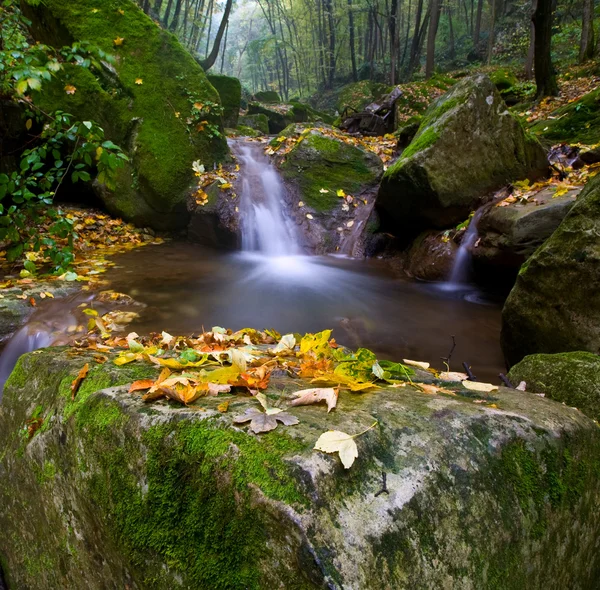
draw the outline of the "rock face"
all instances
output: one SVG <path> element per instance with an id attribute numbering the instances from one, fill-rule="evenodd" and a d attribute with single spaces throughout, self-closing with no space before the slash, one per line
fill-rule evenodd
<path id="1" fill-rule="evenodd" d="M 553 191 L 545 188 L 534 197 L 535 202 L 529 202 L 523 205 L 513 204 L 504 207 L 492 206 L 481 217 L 478 227 L 480 238 L 472 251 L 475 267 L 511 268 L 517 271 L 529 256 L 555 231 L 574 204 L 580 189 L 574 189 L 559 197 L 553 197 Z"/>
<path id="2" fill-rule="evenodd" d="M 442 232 L 429 231 L 422 234 L 414 241 L 406 255 L 404 270 L 409 276 L 428 281 L 440 281 L 447 280 L 450 275 L 453 263 L 458 247 L 453 240 L 444 239 Z"/>
<path id="3" fill-rule="evenodd" d="M 249 115 L 243 116 L 239 118 L 239 127 L 246 127 L 260 132 L 265 135 L 269 133 L 269 121 L 266 115 L 259 113 L 260 114 Z"/>
<path id="4" fill-rule="evenodd" d="M 239 245 L 239 217 L 235 209 L 235 202 L 219 189 L 219 183 L 214 183 L 205 189 L 209 201 L 203 205 L 198 205 L 193 197 L 188 200 L 188 207 L 191 216 L 187 234 L 188 241 L 202 244 L 216 249 L 227 250 L 237 249 Z"/>
<path id="5" fill-rule="evenodd" d="M 581 589 L 593 588 L 600 573 L 598 545 L 600 536 L 600 429 L 579 411 L 539 397 L 503 389 L 485 404 L 473 404 L 474 398 L 427 395 L 410 386 L 357 394 L 341 391 L 337 409 L 328 415 L 324 407 L 309 406 L 291 409 L 301 423 L 258 436 L 232 425 L 232 417 L 257 404 L 250 398 L 225 396 L 231 402 L 225 415 L 215 409 L 225 398 L 205 398 L 193 406 L 146 405 L 124 385 L 138 379 L 157 376 L 152 366 L 96 364 L 88 352 L 75 357 L 57 348 L 23 356 L 10 379 L 0 410 L 0 527 L 0 552 L 10 588 L 46 589 L 51 588 L 249 588 L 334 588 Z M 377 421 L 376 426 L 356 440 L 360 456 L 347 471 L 337 457 L 312 450 L 319 435 L 332 428 L 355 435 Z M 282 401 L 281 393 L 304 384 L 284 378 L 272 383 L 266 394 Z M 86 361 L 92 369 L 72 402 L 70 384 Z M 384 472 L 387 492 L 381 492 Z"/>
<path id="6" fill-rule="evenodd" d="M 57 47 L 77 41 L 87 40 L 115 56 L 116 64 L 105 68 L 98 79 L 89 71 L 77 66 L 66 67 L 56 82 L 47 85 L 35 100 L 46 111 L 61 109 L 82 120 L 94 119 L 104 128 L 107 138 L 122 147 L 131 158 L 131 164 L 120 172 L 115 192 L 111 192 L 97 184 L 96 190 L 111 212 L 139 225 L 164 230 L 184 228 L 188 220 L 186 202 L 193 179 L 192 162 L 198 160 L 210 167 L 227 153 L 225 137 L 212 138 L 205 132 L 197 132 L 195 124 L 185 124 L 190 116 L 193 102 L 219 104 L 219 96 L 207 79 L 202 69 L 172 35 L 162 30 L 132 1 L 126 0 L 119 6 L 99 0 L 75 0 L 67 2 L 49 0 L 42 2 L 23 2 L 25 13 L 32 21 L 31 31 L 36 40 Z M 67 83 L 77 88 L 74 94 L 68 96 L 63 89 Z"/>
<path id="7" fill-rule="evenodd" d="M 241 97 L 242 91 L 239 79 L 228 76 L 211 74 L 206 77 L 219 94 L 223 111 L 223 123 L 226 128 L 235 128 L 238 124 L 239 112 L 241 104 Z"/>
<path id="8" fill-rule="evenodd" d="M 528 260 L 521 269 L 515 285 L 507 300 L 502 313 L 502 347 L 509 364 L 517 363 L 526 355 L 537 353 L 551 353 L 582 350 L 596 353 L 600 351 L 600 292 L 598 288 L 600 260 L 600 176 L 596 176 L 587 184 L 569 213 L 555 232 Z"/>
<path id="9" fill-rule="evenodd" d="M 386 230 L 395 233 L 411 232 L 426 227 L 449 227 L 463 220 L 485 194 L 499 188 L 509 181 L 527 177 L 534 178 L 544 174 L 548 167 L 544 151 L 536 140 L 526 134 L 518 122 L 509 112 L 492 82 L 484 74 L 462 80 L 429 107 L 415 137 L 396 162 L 385 172 L 377 200 L 377 207 Z"/>
<path id="10" fill-rule="evenodd" d="M 527 392 L 544 393 L 546 397 L 579 409 L 588 416 L 596 420 L 600 420 L 600 357 L 595 354 L 579 351 L 575 352 L 552 354 L 537 354 L 527 356 L 510 370 L 509 377 L 512 383 L 516 385 L 522 381 L 526 382 Z"/>
<path id="11" fill-rule="evenodd" d="M 289 211 L 303 231 L 309 248 L 317 253 L 333 252 L 344 247 L 345 243 L 352 248 L 353 237 L 365 229 L 373 204 L 377 187 L 383 168 L 381 160 L 374 154 L 322 134 L 315 128 L 303 134 L 291 151 L 278 161 L 278 166 L 287 189 Z M 353 198 L 351 203 L 337 195 L 340 189 Z M 348 211 L 344 210 L 345 201 Z"/>

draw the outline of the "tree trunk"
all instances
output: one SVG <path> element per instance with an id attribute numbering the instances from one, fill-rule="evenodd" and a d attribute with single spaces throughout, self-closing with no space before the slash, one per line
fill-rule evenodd
<path id="1" fill-rule="evenodd" d="M 172 7 L 173 1 L 174 0 L 168 0 L 167 6 L 165 12 L 162 23 L 165 28 L 169 25 L 168 24 Z"/>
<path id="2" fill-rule="evenodd" d="M 497 0 L 491 0 L 491 21 L 488 40 L 487 57 L 487 64 L 490 65 L 492 60 L 495 32 L 496 19 L 497 5 Z"/>
<path id="3" fill-rule="evenodd" d="M 582 25 L 579 55 L 579 62 L 583 63 L 593 58 L 595 49 L 594 44 L 594 30 L 593 26 L 594 6 L 594 0 L 584 0 L 583 6 Z"/>
<path id="4" fill-rule="evenodd" d="M 389 23 L 389 31 L 390 37 L 389 41 L 390 51 L 390 81 L 391 85 L 395 85 L 396 81 L 397 42 L 397 24 L 398 0 L 391 0 L 391 7 Z"/>
<path id="5" fill-rule="evenodd" d="M 448 19 L 449 33 L 449 42 L 448 55 L 450 60 L 453 62 L 456 56 L 455 53 L 455 44 L 454 31 L 452 17 L 452 9 L 449 5 L 447 8 Z"/>
<path id="6" fill-rule="evenodd" d="M 433 75 L 435 64 L 435 45 L 440 15 L 442 4 L 441 0 L 430 0 L 431 13 L 429 31 L 428 30 L 427 44 L 426 67 L 425 76 L 427 80 Z"/>
<path id="7" fill-rule="evenodd" d="M 327 11 L 327 19 L 329 31 L 329 70 L 328 81 L 329 87 L 332 87 L 335 74 L 335 48 L 336 44 L 335 33 L 335 29 L 333 15 L 333 9 L 332 0 L 325 0 Z"/>
<path id="8" fill-rule="evenodd" d="M 357 67 L 356 63 L 355 44 L 355 38 L 354 17 L 353 13 L 352 0 L 347 0 L 348 7 L 349 29 L 349 36 L 350 48 L 352 71 L 353 80 L 354 82 L 358 81 Z"/>
<path id="9" fill-rule="evenodd" d="M 177 0 L 177 1 L 174 13 L 173 18 L 169 27 L 169 28 L 172 32 L 176 31 L 177 28 L 179 24 L 179 19 L 183 2 L 183 0 Z"/>
<path id="10" fill-rule="evenodd" d="M 473 38 L 473 44 L 476 52 L 479 43 L 480 37 L 482 16 L 483 0 L 478 0 L 476 17 Z"/>
<path id="11" fill-rule="evenodd" d="M 558 95 L 558 89 L 551 57 L 552 17 L 552 0 L 537 0 L 537 4 L 533 16 L 533 22 L 535 29 L 534 54 L 535 78 L 537 89 L 537 97 L 552 96 Z"/>
<path id="12" fill-rule="evenodd" d="M 531 20 L 530 27 L 530 39 L 528 51 L 526 60 L 525 69 L 525 75 L 527 80 L 531 80 L 533 77 L 534 57 L 535 37 L 535 28 Z M 534 10 L 535 8 L 535 0 L 534 1 Z"/>
<path id="13" fill-rule="evenodd" d="M 419 45 L 419 35 L 421 27 L 421 20 L 423 4 L 423 0 L 418 0 L 417 8 L 416 11 L 415 26 L 411 44 L 410 56 L 406 76 L 407 80 L 410 79 L 418 61 Z"/>
<path id="14" fill-rule="evenodd" d="M 199 62 L 202 68 L 206 71 L 212 67 L 216 61 L 219 52 L 221 41 L 228 23 L 229 16 L 232 6 L 233 0 L 227 0 L 223 16 L 214 42 L 212 50 L 205 60 Z"/>

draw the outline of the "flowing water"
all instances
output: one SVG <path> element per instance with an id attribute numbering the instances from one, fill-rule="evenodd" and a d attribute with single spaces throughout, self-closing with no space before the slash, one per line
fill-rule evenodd
<path id="1" fill-rule="evenodd" d="M 449 280 L 449 288 L 459 288 L 467 284 L 471 278 L 472 266 L 472 259 L 471 252 L 479 236 L 478 229 L 478 224 L 483 212 L 488 208 L 484 206 L 478 209 L 474 214 L 464 234 L 454 261 Z"/>
<path id="2" fill-rule="evenodd" d="M 452 346 L 452 335 L 457 340 L 451 363 L 452 370 L 460 370 L 462 361 L 469 362 L 478 378 L 497 381 L 497 373 L 505 368 L 499 345 L 500 327 L 500 305 L 470 290 L 445 291 L 437 285 L 399 279 L 384 261 L 303 255 L 297 229 L 286 216 L 282 206 L 284 189 L 274 168 L 254 150 L 242 143 L 234 146 L 241 164 L 243 181 L 241 201 L 243 251 L 234 254 L 215 251 L 193 244 L 173 242 L 134 250 L 116 257 L 117 264 L 105 276 L 112 289 L 129 295 L 146 306 L 129 328 L 139 333 L 166 331 L 173 334 L 189 334 L 218 325 L 236 330 L 244 327 L 273 328 L 281 332 L 311 332 L 332 328 L 338 341 L 352 348 L 368 347 L 382 358 L 424 360 L 441 369 Z M 7 347 L 0 365 L 0 380 L 14 362 L 19 353 L 47 344 L 46 332 L 33 322 L 23 329 Z M 470 242 L 475 242 L 477 222 L 474 218 L 463 240 L 465 254 Z M 53 313 L 54 322 L 67 324 L 72 308 L 66 302 L 63 311 Z M 463 259 L 456 263 L 461 273 L 466 265 Z M 456 281 L 463 280 L 457 269 Z"/>

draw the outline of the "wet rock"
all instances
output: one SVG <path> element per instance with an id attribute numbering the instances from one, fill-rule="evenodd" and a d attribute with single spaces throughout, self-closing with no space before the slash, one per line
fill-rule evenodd
<path id="1" fill-rule="evenodd" d="M 248 106 L 248 115 L 254 115 L 261 114 L 267 117 L 268 123 L 268 133 L 273 134 L 277 134 L 289 125 L 294 122 L 294 118 L 291 105 L 277 105 L 277 108 L 269 105 L 256 102 L 251 102 Z"/>
<path id="2" fill-rule="evenodd" d="M 479 239 L 472 251 L 474 262 L 479 269 L 501 268 L 512 269 L 516 272 L 529 256 L 555 231 L 574 204 L 575 200 L 581 189 L 574 189 L 559 197 L 553 197 L 554 191 L 550 189 L 544 189 L 534 196 L 535 201 L 522 204 L 517 203 L 502 207 L 496 206 L 490 207 L 482 216 L 479 222 Z"/>
<path id="3" fill-rule="evenodd" d="M 253 97 L 254 101 L 259 102 L 271 104 L 280 103 L 281 99 L 276 91 L 261 91 L 256 93 Z"/>
<path id="4" fill-rule="evenodd" d="M 377 199 L 377 205 L 384 227 L 393 234 L 407 236 L 427 227 L 450 227 L 465 219 L 485 194 L 501 187 L 509 181 L 525 177 L 534 178 L 544 174 L 548 167 L 545 153 L 537 141 L 525 133 L 516 119 L 509 113 L 496 88 L 486 76 L 478 75 L 461 81 L 429 107 L 415 137 L 396 163 L 392 164 L 384 175 Z"/>
<path id="5" fill-rule="evenodd" d="M 220 183 L 215 182 L 204 189 L 208 197 L 208 201 L 203 205 L 198 205 L 193 197 L 189 199 L 188 206 L 190 213 L 190 221 L 187 231 L 187 240 L 221 250 L 232 250 L 239 247 L 239 218 L 236 208 L 236 202 L 226 192 L 219 190 Z"/>
<path id="6" fill-rule="evenodd" d="M 383 168 L 381 160 L 375 154 L 324 135 L 313 128 L 288 154 L 278 160 L 278 166 L 286 187 L 290 214 L 300 226 L 309 248 L 313 251 L 321 253 L 338 251 L 355 241 L 353 237 L 365 230 Z M 337 195 L 340 190 L 351 197 L 351 201 Z"/>
<path id="7" fill-rule="evenodd" d="M 552 353 L 581 350 L 596 353 L 600 351 L 600 293 L 598 287 L 600 273 L 600 175 L 590 180 L 561 224 L 548 240 L 528 259 L 519 272 L 516 283 L 507 300 L 502 313 L 502 347 L 509 364 L 515 364 L 527 355 L 537 353 Z"/>
<path id="8" fill-rule="evenodd" d="M 574 169 L 579 169 L 589 165 L 595 164 L 600 162 L 600 147 L 581 150 L 572 165 Z"/>
<path id="9" fill-rule="evenodd" d="M 26 15 L 32 22 L 31 31 L 35 40 L 58 48 L 84 39 L 117 57 L 114 66 L 108 66 L 96 77 L 91 71 L 75 65 L 65 65 L 54 82 L 48 83 L 34 101 L 48 113 L 58 109 L 72 114 L 78 120 L 96 120 L 105 131 L 106 138 L 121 146 L 130 157 L 130 162 L 119 172 L 114 193 L 98 182 L 94 183 L 94 189 L 111 213 L 142 226 L 149 226 L 159 230 L 183 229 L 189 221 L 186 203 L 194 177 L 191 162 L 198 160 L 209 168 L 227 154 L 225 137 L 214 138 L 186 123 L 192 112 L 192 101 L 219 103 L 219 95 L 208 81 L 202 69 L 174 36 L 158 26 L 133 3 L 127 3 L 122 12 L 110 3 L 98 3 L 93 11 L 86 0 L 49 0 L 44 2 L 24 1 L 22 5 Z M 65 83 L 76 87 L 75 93 L 68 95 L 64 92 Z M 112 42 L 115 38 L 124 39 L 119 47 Z"/>
<path id="10" fill-rule="evenodd" d="M 209 74 L 206 78 L 218 92 L 221 100 L 221 104 L 223 108 L 223 123 L 226 128 L 235 128 L 238 124 L 239 113 L 241 104 L 241 97 L 242 91 L 240 82 L 238 78 L 223 75 Z"/>
<path id="11" fill-rule="evenodd" d="M 443 232 L 427 231 L 420 235 L 413 243 L 406 255 L 404 269 L 409 276 L 428 281 L 440 281 L 447 280 L 450 275 L 454 258 L 458 247 L 455 242 L 444 236 Z"/>
<path id="12" fill-rule="evenodd" d="M 526 381 L 526 391 L 536 393 L 543 393 L 548 398 L 564 403 L 569 406 L 577 408 L 592 419 L 600 420 L 600 357 L 595 354 L 579 351 L 566 353 L 550 354 L 537 354 L 527 356 L 510 370 L 508 377 L 514 385 L 518 385 L 521 381 Z"/>
<path id="13" fill-rule="evenodd" d="M 58 348 L 23 356 L 8 384 L 0 411 L 0 504 L 0 553 L 15 588 L 43 589 L 54 588 L 326 588 L 592 588 L 600 572 L 596 540 L 600 534 L 600 429 L 582 413 L 553 401 L 505 388 L 493 394 L 487 404 L 474 403 L 473 397 L 426 395 L 410 385 L 358 394 L 341 391 L 337 409 L 329 414 L 320 406 L 292 408 L 300 424 L 258 436 L 232 424 L 232 418 L 257 404 L 252 399 L 232 396 L 202 399 L 200 404 L 185 407 L 159 403 L 149 406 L 127 391 L 131 381 L 157 376 L 158 370 L 149 365 L 97 365 L 87 353 L 75 357 Z M 336 456 L 313 451 L 316 439 L 329 428 L 356 434 L 378 420 L 376 427 L 356 439 L 360 456 L 348 471 Z M 304 382 L 284 378 L 272 380 L 268 395 L 286 406 L 290 391 L 304 387 Z M 86 361 L 91 370 L 72 402 L 70 384 Z M 22 432 L 34 414 L 43 424 L 29 437 Z M 216 411 L 223 399 L 231 400 L 228 414 Z"/>

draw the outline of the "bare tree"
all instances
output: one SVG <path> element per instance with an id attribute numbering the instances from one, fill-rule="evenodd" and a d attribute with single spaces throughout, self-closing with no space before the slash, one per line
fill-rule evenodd
<path id="1" fill-rule="evenodd" d="M 553 17 L 552 0 L 538 0 L 532 17 L 535 30 L 534 54 L 535 77 L 537 89 L 537 97 L 552 96 L 558 95 L 558 88 L 551 57 L 552 17 Z"/>
<path id="2" fill-rule="evenodd" d="M 595 49 L 594 44 L 594 29 L 593 25 L 594 9 L 594 0 L 583 0 L 582 28 L 581 33 L 579 56 L 579 62 L 583 63 L 593 58 Z"/>

